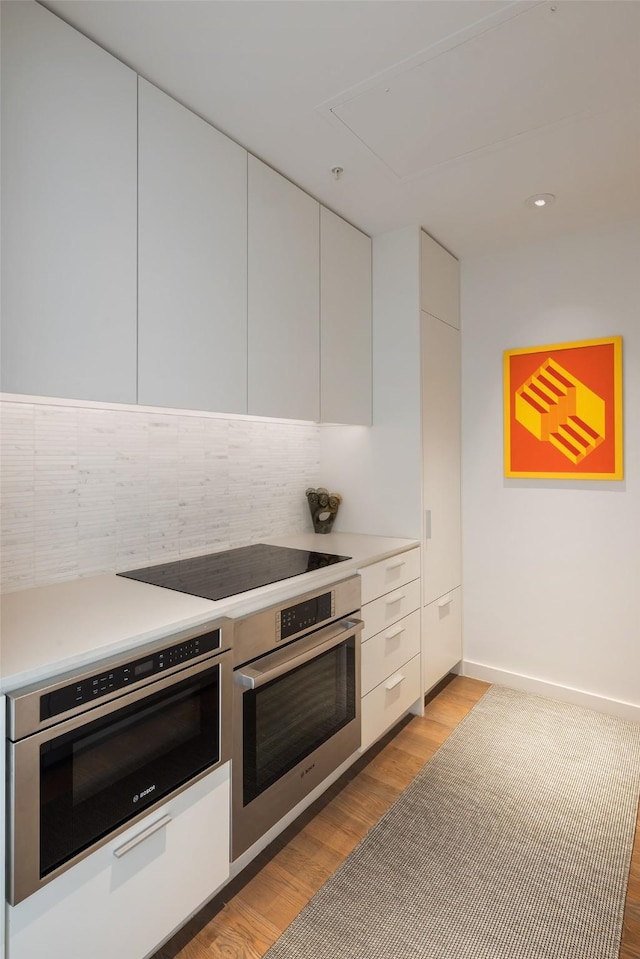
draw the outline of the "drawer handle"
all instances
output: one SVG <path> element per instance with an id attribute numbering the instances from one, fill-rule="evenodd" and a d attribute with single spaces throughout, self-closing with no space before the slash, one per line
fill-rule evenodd
<path id="1" fill-rule="evenodd" d="M 385 605 L 389 606 L 400 602 L 406 598 L 406 594 L 401 594 L 386 600 Z"/>
<path id="2" fill-rule="evenodd" d="M 406 563 L 405 559 L 391 564 L 387 565 L 386 570 L 389 572 L 402 568 Z"/>
<path id="3" fill-rule="evenodd" d="M 405 677 L 400 672 L 392 679 L 388 681 L 385 685 L 385 690 L 390 691 L 396 687 L 404 681 Z"/>
<path id="4" fill-rule="evenodd" d="M 442 608 L 452 603 L 453 599 L 453 595 L 448 595 L 439 600 L 437 604 L 438 608 Z"/>
<path id="5" fill-rule="evenodd" d="M 395 638 L 402 634 L 407 627 L 401 626 L 393 632 L 386 634 L 385 639 L 390 640 Z"/>
<path id="6" fill-rule="evenodd" d="M 168 825 L 172 820 L 171 815 L 166 815 L 142 831 L 136 836 L 124 844 L 113 851 L 114 856 L 120 858 L 124 856 L 152 835 Z"/>

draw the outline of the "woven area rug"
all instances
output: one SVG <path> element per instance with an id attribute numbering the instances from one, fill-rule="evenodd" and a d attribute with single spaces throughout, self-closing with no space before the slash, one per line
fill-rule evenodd
<path id="1" fill-rule="evenodd" d="M 640 786 L 640 725 L 495 685 L 490 689 L 378 823 L 373 828 L 266 954 L 269 959 L 592 959 L 617 959 L 619 951 L 624 906 Z"/>

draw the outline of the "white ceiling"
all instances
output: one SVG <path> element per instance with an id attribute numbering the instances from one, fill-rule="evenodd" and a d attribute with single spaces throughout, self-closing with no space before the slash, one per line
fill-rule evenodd
<path id="1" fill-rule="evenodd" d="M 640 216 L 640 2 L 636 0 L 556 0 L 552 2 L 484 0 L 47 0 L 45 5 L 342 216 L 371 235 L 416 222 L 460 258 Z M 555 193 L 557 203 L 542 211 L 524 206 L 525 199 L 534 193 Z M 330 174 L 333 166 L 345 168 L 339 181 Z"/>

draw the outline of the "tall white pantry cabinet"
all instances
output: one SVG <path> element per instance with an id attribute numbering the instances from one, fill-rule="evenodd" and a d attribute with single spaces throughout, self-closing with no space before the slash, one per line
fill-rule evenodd
<path id="1" fill-rule="evenodd" d="M 420 318 L 422 405 L 422 475 L 424 522 L 423 541 L 423 579 L 422 666 L 424 691 L 431 689 L 462 657 L 461 590 L 461 383 L 459 266 L 458 261 L 425 233 L 421 231 Z"/>
<path id="2" fill-rule="evenodd" d="M 414 536 L 422 545 L 422 613 L 421 632 L 422 692 L 432 689 L 462 658 L 461 589 L 461 394 L 459 262 L 424 231 L 410 226 L 374 238 L 373 254 L 374 378 L 374 428 L 371 436 L 375 476 L 372 492 L 375 504 L 384 503 L 388 521 L 399 535 Z"/>
<path id="3" fill-rule="evenodd" d="M 343 494 L 340 518 L 345 527 L 357 532 L 409 537 L 420 541 L 422 560 L 421 632 L 422 692 L 428 691 L 462 659 L 461 588 L 460 453 L 461 442 L 460 395 L 459 262 L 418 227 L 410 226 L 373 237 L 373 426 L 365 432 L 344 427 L 323 431 L 321 438 L 324 480 Z"/>

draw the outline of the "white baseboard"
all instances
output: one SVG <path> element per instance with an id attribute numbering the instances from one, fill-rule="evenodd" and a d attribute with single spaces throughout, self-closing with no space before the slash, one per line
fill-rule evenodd
<path id="1" fill-rule="evenodd" d="M 610 715 L 635 722 L 640 722 L 640 706 L 557 684 L 470 661 L 464 659 L 458 671 L 461 675 L 503 685 L 592 709 Z"/>

